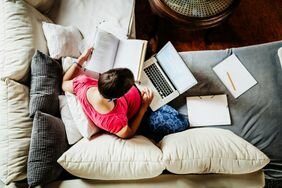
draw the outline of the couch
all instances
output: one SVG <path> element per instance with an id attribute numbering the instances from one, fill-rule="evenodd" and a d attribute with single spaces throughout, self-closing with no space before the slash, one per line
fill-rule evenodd
<path id="1" fill-rule="evenodd" d="M 185 96 L 221 93 L 228 93 L 212 73 L 210 68 L 232 53 L 236 54 L 249 70 L 258 75 L 257 79 L 262 83 L 240 99 L 242 102 L 232 99 L 230 104 L 233 126 L 207 129 L 193 129 L 165 137 L 160 143 L 155 143 L 140 135 L 128 140 L 122 140 L 108 134 L 99 134 L 91 139 L 84 138 L 79 141 L 77 147 L 72 147 L 57 161 L 69 172 L 55 180 L 47 183 L 43 187 L 110 187 L 114 186 L 125 187 L 225 187 L 263 187 L 265 183 L 265 175 L 268 179 L 275 180 L 281 179 L 281 162 L 282 158 L 279 139 L 281 135 L 281 107 L 281 67 L 277 52 L 282 45 L 281 41 L 267 44 L 231 49 L 215 51 L 185 52 L 180 54 L 199 82 L 198 86 L 189 91 L 171 103 L 182 114 L 187 115 L 185 101 Z M 29 97 L 31 74 L 30 65 L 36 50 L 40 50 L 43 54 L 48 54 L 47 43 L 42 30 L 42 22 L 52 22 L 62 25 L 72 25 L 77 27 L 85 39 L 95 32 L 98 26 L 105 22 L 110 24 L 104 26 L 110 29 L 115 29 L 115 33 L 131 38 L 135 38 L 134 13 L 134 1 L 129 0 L 125 1 L 96 0 L 92 1 L 67 0 L 53 1 L 13 1 L 5 0 L 0 3 L 1 36 L 0 51 L 1 94 L 0 155 L 1 179 L 0 186 L 15 187 L 26 187 L 28 154 L 32 140 L 33 118 L 29 116 Z M 87 148 L 101 148 L 94 152 L 95 158 L 87 158 L 95 162 L 75 165 L 80 158 L 89 155 Z M 245 103 L 260 91 L 261 87 L 266 88 L 268 92 L 260 95 L 260 100 L 251 100 L 251 104 Z M 243 115 L 240 111 L 247 104 L 251 106 Z M 263 103 L 267 98 L 267 94 L 273 97 L 270 103 Z M 104 160 L 104 164 L 97 162 L 97 157 Z M 263 124 L 268 124 L 270 129 L 263 129 Z M 84 152 L 77 155 L 77 148 Z M 228 153 L 227 158 L 231 156 L 229 161 L 223 156 Z M 211 137 L 202 138 L 203 133 Z M 261 109 L 262 104 L 267 107 Z M 217 142 L 224 139 L 224 143 Z M 258 71 L 263 69 L 264 73 Z"/>

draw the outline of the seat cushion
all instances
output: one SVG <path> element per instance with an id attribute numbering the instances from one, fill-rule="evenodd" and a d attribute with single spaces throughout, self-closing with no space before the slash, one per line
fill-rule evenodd
<path id="1" fill-rule="evenodd" d="M 180 174 L 203 173 L 241 174 L 254 172 L 263 168 L 270 161 L 267 156 L 255 147 L 243 139 L 231 132 L 232 131 L 216 128 L 194 128 L 182 132 L 169 135 L 163 138 L 163 139 L 159 144 L 163 154 L 163 159 L 167 170 L 173 173 Z"/>
<path id="2" fill-rule="evenodd" d="M 224 50 L 196 51 L 181 53 L 181 56 L 194 75 L 198 82 L 196 86 L 188 90 L 186 94 L 181 96 L 174 102 L 173 106 L 180 110 L 183 114 L 187 113 L 186 96 L 218 94 L 225 93 L 229 95 L 230 93 L 218 78 L 212 69 L 216 65 L 227 57 L 234 53 L 259 84 L 256 85 L 236 99 L 232 97 L 228 97 L 228 103 L 232 120 L 232 126 L 220 126 L 220 128 L 228 129 L 246 140 L 265 153 L 271 160 L 269 164 L 264 169 L 267 178 L 276 179 L 282 179 L 282 149 L 282 128 L 281 124 L 282 120 L 282 71 L 280 62 L 277 53 L 278 49 L 282 47 L 282 41 L 277 41 L 268 43 Z"/>
<path id="3" fill-rule="evenodd" d="M 16 181 L 21 180 L 26 178 L 26 166 L 28 155 L 29 145 L 32 126 L 32 119 L 29 118 L 28 108 L 29 106 L 29 91 L 28 87 L 11 80 L 7 78 L 6 80 L 0 79 L 0 112 L 1 116 L 0 125 L 0 178 L 6 185 L 12 181 Z"/>
<path id="4" fill-rule="evenodd" d="M 164 169 L 164 166 L 162 162 L 162 153 L 159 148 L 146 138 L 142 136 L 136 136 L 130 139 L 121 139 L 113 135 L 105 134 L 101 134 L 99 135 L 95 135 L 89 140 L 84 138 L 78 142 L 67 151 L 58 159 L 58 163 L 64 167 L 67 171 L 76 176 L 89 179 L 113 180 L 132 179 L 139 179 L 150 178 L 160 175 Z"/>
<path id="5" fill-rule="evenodd" d="M 6 78 L 7 77 L 14 80 L 19 81 L 23 81 L 27 80 L 30 63 L 35 50 L 38 49 L 44 53 L 48 53 L 47 47 L 42 28 L 41 23 L 42 21 L 51 22 L 47 17 L 43 15 L 24 1 L 20 0 L 10 1 L 4 0 L 0 2 L 0 64 L 1 62 L 0 71 L 0 77 Z"/>

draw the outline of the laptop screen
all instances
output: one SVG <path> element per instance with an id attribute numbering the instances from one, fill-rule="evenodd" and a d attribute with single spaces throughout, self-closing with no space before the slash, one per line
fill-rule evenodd
<path id="1" fill-rule="evenodd" d="M 194 77 L 189 69 L 176 50 L 173 46 L 171 42 L 169 42 L 157 53 L 156 57 L 158 61 L 158 62 L 168 77 L 180 94 L 184 93 L 186 91 L 193 86 L 197 84 L 197 80 Z"/>

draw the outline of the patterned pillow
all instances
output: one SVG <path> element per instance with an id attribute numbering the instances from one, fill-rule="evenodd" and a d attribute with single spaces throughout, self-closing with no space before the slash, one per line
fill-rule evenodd
<path id="1" fill-rule="evenodd" d="M 53 181 L 59 177 L 63 171 L 63 168 L 57 163 L 57 159 L 68 149 L 67 139 L 66 137 L 64 125 L 62 121 L 54 116 L 37 111 L 35 114 L 33 121 L 33 126 L 32 130 L 30 147 L 28 159 L 27 170 L 27 176 L 28 184 L 31 186 L 43 185 L 49 182 Z"/>
<path id="2" fill-rule="evenodd" d="M 58 97 L 60 92 L 62 76 L 62 67 L 59 62 L 53 59 L 48 56 L 37 50 L 34 55 L 32 59 L 31 68 L 31 74 L 30 97 L 30 104 L 29 109 L 30 113 L 30 117 L 33 117 L 36 111 L 39 110 L 42 112 L 50 114 L 59 117 L 59 101 Z"/>

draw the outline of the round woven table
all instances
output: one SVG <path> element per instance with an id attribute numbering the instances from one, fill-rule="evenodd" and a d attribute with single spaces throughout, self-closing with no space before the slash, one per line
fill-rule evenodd
<path id="1" fill-rule="evenodd" d="M 159 15 L 159 16 L 164 17 L 170 20 L 174 23 L 178 24 L 183 25 L 191 29 L 204 29 L 214 27 L 226 20 L 233 11 L 239 4 L 239 0 L 149 0 L 150 5 L 153 11 Z"/>

